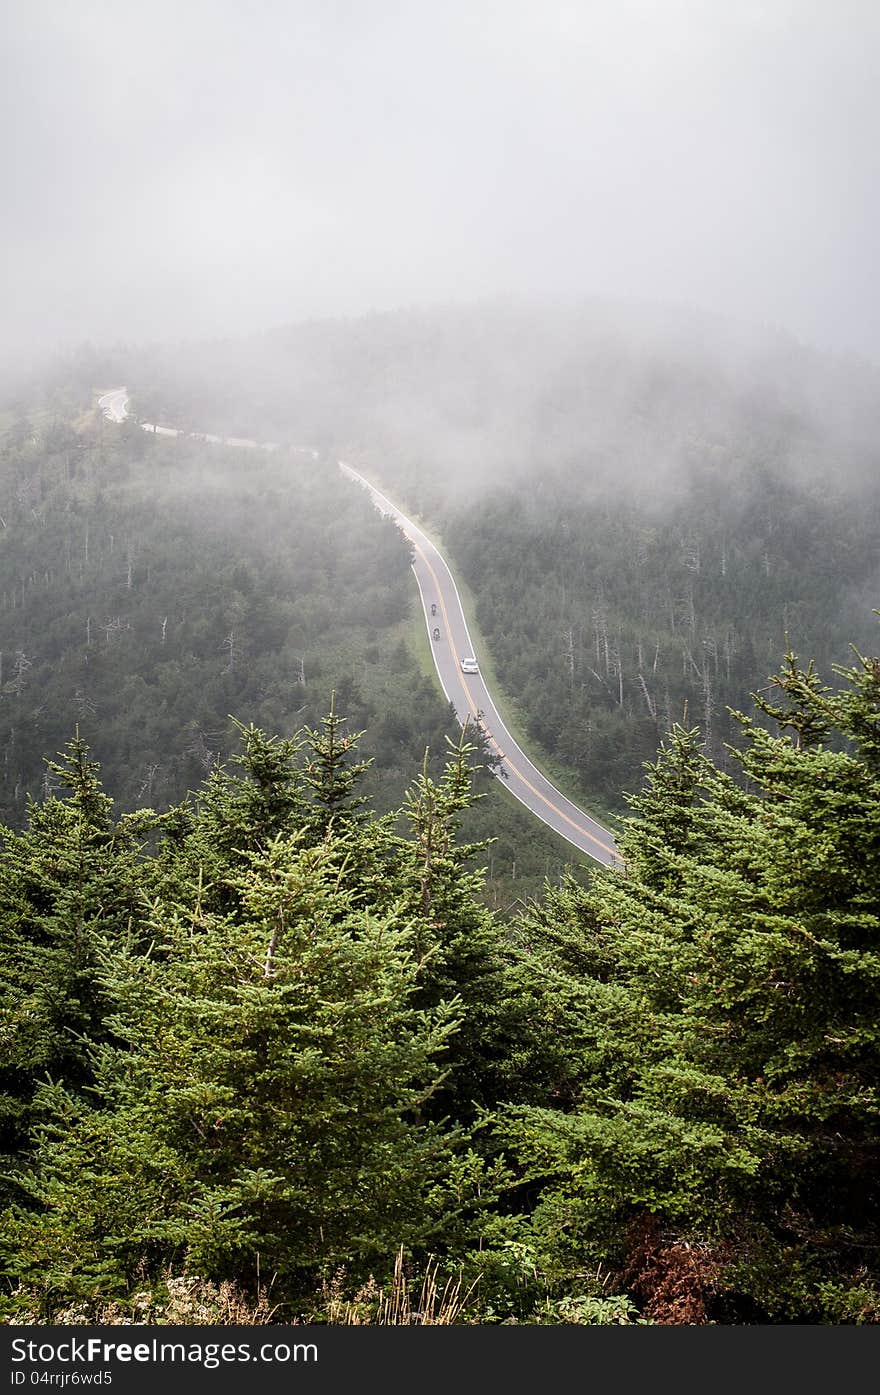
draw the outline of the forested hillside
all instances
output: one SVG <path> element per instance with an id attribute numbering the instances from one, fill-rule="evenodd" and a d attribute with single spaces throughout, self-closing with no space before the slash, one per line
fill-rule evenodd
<path id="1" fill-rule="evenodd" d="M 19 826 L 31 796 L 49 793 L 53 778 L 43 762 L 78 730 L 100 756 L 106 786 L 123 810 L 145 803 L 161 811 L 179 800 L 236 747 L 230 713 L 276 730 L 317 722 L 335 691 L 337 711 L 347 716 L 350 731 L 365 729 L 366 784 L 379 809 L 395 806 L 428 747 L 434 762 L 456 724 L 437 686 L 425 644 L 406 543 L 340 475 L 332 458 L 316 461 L 306 452 L 237 450 L 151 435 L 106 421 L 94 410 L 95 390 L 80 386 L 78 359 L 52 391 L 32 383 L 32 397 L 7 415 L 0 431 L 0 819 Z M 493 787 L 486 814 L 474 812 L 475 836 L 490 837 L 488 899 L 502 907 L 559 876 L 573 857 L 561 842 L 536 830 L 527 814 Z"/>
<path id="2" fill-rule="evenodd" d="M 408 554 L 395 530 L 376 518 L 331 465 L 318 466 L 309 458 L 218 450 L 190 441 L 165 441 L 95 419 L 77 432 L 58 422 L 17 445 L 7 445 L 0 466 L 3 530 L 0 558 L 0 638 L 3 706 L 2 791 L 5 818 L 20 817 L 27 791 L 38 787 L 43 753 L 61 745 L 78 721 L 83 734 L 100 745 L 107 777 L 125 808 L 140 800 L 167 804 L 201 779 L 232 740 L 227 714 L 241 711 L 272 726 L 316 718 L 334 685 L 353 720 L 386 713 L 392 652 L 399 655 L 394 678 L 402 698 L 397 732 L 383 745 L 389 723 L 376 722 L 374 734 L 393 780 L 396 762 L 387 760 L 396 741 L 410 764 L 423 744 L 405 715 L 421 706 L 429 740 L 446 727 L 444 708 L 418 674 L 400 639 L 410 600 Z"/>
<path id="3" fill-rule="evenodd" d="M 58 789 L 0 849 L 3 1134 L 2 1313 L 10 1321 L 213 1321 L 634 1323 L 875 1323 L 880 1317 L 878 1019 L 880 661 L 859 660 L 837 693 L 789 655 L 762 714 L 774 731 L 742 718 L 744 783 L 715 769 L 693 732 L 677 727 L 650 771 L 623 842 L 627 871 L 600 872 L 588 889 L 567 883 L 510 927 L 485 909 L 458 824 L 473 795 L 466 746 L 452 751 L 442 778 L 416 775 L 398 819 L 374 817 L 359 799 L 358 755 L 335 717 L 283 741 L 243 727 L 238 765 L 212 772 L 194 804 L 167 812 L 116 814 L 83 743 L 74 741 L 53 771 Z"/>
<path id="4" fill-rule="evenodd" d="M 633 491 L 585 501 L 577 474 L 546 476 L 533 492 L 501 488 L 482 507 L 457 510 L 446 525 L 450 547 L 477 598 L 476 613 L 499 672 L 525 714 L 529 733 L 559 764 L 577 773 L 581 787 L 615 809 L 638 783 L 640 768 L 675 722 L 696 722 L 713 758 L 726 765 L 726 745 L 738 734 L 727 709 L 747 706 L 750 692 L 764 687 L 776 653 L 789 641 L 826 666 L 847 657 L 846 635 L 865 645 L 870 641 L 871 609 L 880 602 L 880 490 L 850 496 L 785 478 L 757 460 L 745 461 L 735 473 L 725 459 L 693 464 L 674 508 L 661 508 Z"/>

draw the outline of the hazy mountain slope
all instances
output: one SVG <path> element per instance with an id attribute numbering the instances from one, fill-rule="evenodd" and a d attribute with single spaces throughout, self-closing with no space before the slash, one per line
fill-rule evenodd
<path id="1" fill-rule="evenodd" d="M 39 787 L 42 755 L 57 748 L 78 722 L 103 760 L 108 783 L 126 807 L 140 797 L 164 804 L 198 781 L 233 740 L 227 714 L 273 722 L 281 729 L 319 718 L 334 686 L 352 723 L 386 715 L 399 698 L 401 717 L 384 747 L 383 776 L 393 775 L 396 748 L 412 758 L 424 747 L 425 726 L 436 740 L 447 724 L 443 704 L 418 672 L 401 638 L 410 607 L 409 558 L 400 539 L 339 476 L 332 463 L 320 466 L 296 457 L 213 449 L 197 443 L 148 438 L 138 430 L 96 421 L 77 432 L 62 421 L 40 427 L 23 441 L 6 440 L 0 454 L 0 649 L 2 653 L 0 792 L 5 817 L 17 819 L 27 790 Z M 416 737 L 406 714 L 413 703 L 423 710 Z"/>
<path id="2" fill-rule="evenodd" d="M 824 357 L 778 334 L 731 325 L 708 315 L 595 303 L 568 309 L 494 305 L 412 312 L 298 326 L 244 342 L 210 345 L 179 375 L 173 353 L 144 360 L 140 400 L 148 413 L 189 411 L 195 418 L 351 453 L 408 506 L 439 525 L 478 601 L 478 615 L 505 687 L 524 711 L 533 738 L 579 775 L 584 789 L 613 803 L 638 784 L 641 764 L 675 716 L 700 722 L 719 760 L 731 731 L 725 707 L 746 705 L 787 642 L 824 665 L 847 658 L 847 640 L 870 643 L 872 607 L 880 597 L 877 547 L 880 398 L 877 372 L 863 365 Z"/>

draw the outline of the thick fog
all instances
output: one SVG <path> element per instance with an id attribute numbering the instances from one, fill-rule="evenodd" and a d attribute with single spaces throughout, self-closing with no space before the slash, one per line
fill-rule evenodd
<path id="1" fill-rule="evenodd" d="M 880 203 L 877 132 L 880 127 L 880 10 L 872 0 L 666 0 L 445 0 L 255 0 L 150 0 L 11 0 L 4 10 L 4 77 L 0 90 L 3 191 L 3 349 L 81 340 L 235 334 L 300 319 L 494 295 L 611 296 L 705 308 L 789 331 L 807 342 L 880 360 L 880 320 L 874 263 Z"/>

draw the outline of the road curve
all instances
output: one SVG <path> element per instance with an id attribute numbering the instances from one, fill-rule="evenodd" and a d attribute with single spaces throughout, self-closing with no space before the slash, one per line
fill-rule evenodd
<path id="1" fill-rule="evenodd" d="M 544 823 L 586 855 L 605 866 L 623 864 L 611 833 L 565 797 L 532 763 L 511 736 L 489 694 L 481 674 L 464 674 L 459 660 L 476 656 L 456 584 L 445 559 L 426 535 L 382 493 L 350 465 L 338 461 L 342 473 L 367 490 L 375 507 L 384 515 L 392 518 L 413 547 L 413 568 L 419 588 L 425 620 L 440 683 L 460 722 L 468 718 L 481 726 L 490 750 L 501 758 L 494 772 L 508 790 Z"/>
<path id="2" fill-rule="evenodd" d="M 166 425 L 141 421 L 140 426 L 143 431 L 173 438 L 181 437 L 210 443 L 238 448 L 263 450 L 269 452 L 281 449 L 281 444 L 274 442 L 261 442 L 248 438 L 225 436 L 196 431 L 190 431 Z M 129 396 L 125 387 L 110 390 L 98 397 L 98 404 L 107 419 L 116 423 L 123 423 L 129 416 L 127 405 Z M 295 454 L 306 454 L 317 460 L 318 452 L 309 448 L 287 446 Z"/>
<path id="3" fill-rule="evenodd" d="M 127 408 L 128 396 L 126 388 L 122 387 L 107 392 L 98 399 L 98 404 L 104 416 L 111 421 L 117 423 L 123 422 L 128 415 Z"/>
<path id="4" fill-rule="evenodd" d="M 351 466 L 340 460 L 337 465 L 348 478 L 367 490 L 376 509 L 393 519 L 413 548 L 413 571 L 418 585 L 431 648 L 441 686 L 461 723 L 467 719 L 480 725 L 489 749 L 500 758 L 492 770 L 513 796 L 545 824 L 587 856 L 604 866 L 623 865 L 611 833 L 568 799 L 535 767 L 511 736 L 489 694 L 481 674 L 464 674 L 459 660 L 475 654 L 457 587 L 447 563 L 430 539 L 382 493 Z M 182 431 L 172 427 L 141 422 L 142 430 L 169 436 L 187 436 L 215 444 L 266 450 L 278 449 L 276 443 Z M 127 417 L 128 391 L 124 387 L 108 391 L 97 399 L 105 418 L 121 424 Z M 294 448 L 317 458 L 316 451 Z"/>

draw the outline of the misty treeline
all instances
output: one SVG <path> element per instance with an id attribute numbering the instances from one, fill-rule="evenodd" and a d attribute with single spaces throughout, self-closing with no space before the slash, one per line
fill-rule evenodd
<path id="1" fill-rule="evenodd" d="M 638 781 L 638 769 L 676 722 L 695 722 L 715 759 L 729 764 L 726 747 L 737 735 L 729 709 L 744 706 L 786 641 L 806 647 L 824 665 L 846 657 L 848 634 L 864 644 L 879 585 L 876 540 L 880 523 L 880 495 L 831 498 L 760 466 L 735 474 L 728 459 L 689 478 L 685 497 L 671 515 L 659 515 L 636 492 L 586 503 L 567 479 L 547 477 L 534 495 L 502 489 L 479 510 L 459 510 L 447 524 L 450 545 L 477 598 L 476 612 L 498 670 L 525 713 L 528 732 L 559 762 L 579 775 L 581 788 L 615 809 Z"/>
<path id="2" fill-rule="evenodd" d="M 376 640 L 384 636 L 387 662 L 393 628 L 407 617 L 409 586 L 406 555 L 392 529 L 374 524 L 366 503 L 333 472 L 287 457 L 283 461 L 186 442 L 150 440 L 136 427 L 120 428 L 96 418 L 78 430 L 60 419 L 39 427 L 21 443 L 7 437 L 0 448 L 2 539 L 0 562 L 0 786 L 6 820 L 19 816 L 40 775 L 43 751 L 60 746 L 75 720 L 91 740 L 98 733 L 110 785 L 123 803 L 167 803 L 203 777 L 231 738 L 226 714 L 242 711 L 269 725 L 287 725 L 298 708 L 305 719 L 316 719 L 333 678 L 352 689 L 368 667 L 379 668 Z M 420 692 L 413 666 L 404 660 L 399 680 L 436 735 L 445 715 L 430 689 Z M 368 699 L 362 699 L 362 716 L 376 715 Z"/>
<path id="3" fill-rule="evenodd" d="M 577 778 L 584 800 L 615 812 L 673 721 L 697 721 L 717 760 L 735 733 L 726 709 L 746 704 L 787 642 L 824 664 L 847 659 L 846 640 L 869 644 L 870 612 L 878 596 L 876 443 L 880 435 L 880 396 L 876 369 L 815 354 L 780 334 L 749 330 L 700 313 L 593 302 L 568 310 L 497 304 L 308 324 L 246 340 L 208 346 L 205 355 L 141 357 L 136 402 L 148 419 L 196 418 L 228 429 L 350 453 L 407 507 L 440 526 L 454 562 L 472 587 L 478 618 L 501 684 L 533 741 Z"/>
<path id="4" fill-rule="evenodd" d="M 6 833 L 0 853 L 2 1017 L 2 1313 L 7 1321 L 420 1321 L 568 1323 L 868 1323 L 880 1318 L 878 1055 L 880 880 L 880 660 L 859 659 L 834 691 L 789 654 L 759 715 L 741 718 L 743 782 L 714 767 L 693 730 L 675 727 L 648 773 L 623 836 L 626 871 L 599 871 L 589 888 L 568 881 L 514 922 L 497 920 L 478 898 L 477 849 L 461 841 L 459 821 L 474 795 L 466 738 L 451 748 L 442 774 L 416 773 L 398 816 L 376 817 L 360 798 L 362 762 L 339 712 L 285 740 L 241 725 L 239 755 L 211 772 L 195 799 L 169 811 L 116 813 L 85 743 L 74 739 L 51 768 L 57 791 L 30 809 L 26 830 Z"/>

